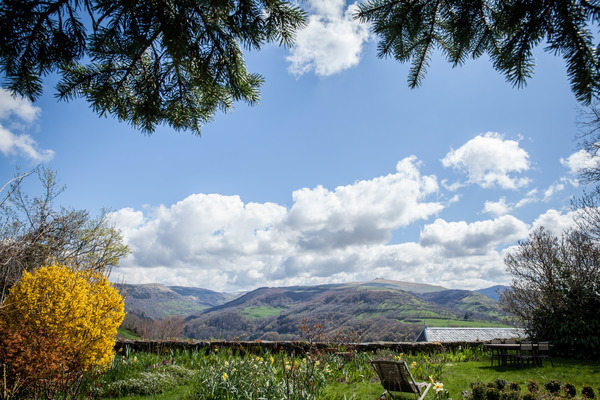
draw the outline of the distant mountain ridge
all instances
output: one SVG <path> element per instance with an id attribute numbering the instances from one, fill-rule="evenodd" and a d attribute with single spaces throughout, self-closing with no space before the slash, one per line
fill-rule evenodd
<path id="1" fill-rule="evenodd" d="M 204 289 L 156 284 L 138 285 L 121 285 L 126 294 L 126 310 L 131 313 L 155 319 L 171 315 L 186 316 L 185 336 L 196 339 L 283 340 L 298 339 L 298 328 L 305 321 L 309 324 L 322 324 L 324 334 L 330 337 L 340 332 L 360 332 L 362 341 L 392 341 L 413 340 L 422 328 L 423 324 L 449 326 L 504 326 L 507 315 L 499 309 L 497 302 L 480 293 L 466 290 L 451 290 L 438 286 L 380 279 L 367 282 L 356 282 L 310 286 L 259 288 L 238 296 L 220 293 Z"/>
<path id="2" fill-rule="evenodd" d="M 149 284 L 116 284 L 117 287 L 125 297 L 125 308 L 127 312 L 135 314 L 142 317 L 157 319 L 172 315 L 185 316 L 200 312 L 205 309 L 224 303 L 232 299 L 233 295 L 212 291 L 207 289 L 177 286 L 168 286 L 157 283 L 151 283 Z"/>

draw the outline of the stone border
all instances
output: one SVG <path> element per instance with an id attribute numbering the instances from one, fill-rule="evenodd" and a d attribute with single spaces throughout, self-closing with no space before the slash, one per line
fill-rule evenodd
<path id="1" fill-rule="evenodd" d="M 335 343 L 311 343 L 304 341 L 199 341 L 183 340 L 179 341 L 167 340 L 158 341 L 146 340 L 130 340 L 118 339 L 115 345 L 115 351 L 122 351 L 127 347 L 133 350 L 160 353 L 172 350 L 203 350 L 207 352 L 217 350 L 221 348 L 229 348 L 235 351 L 257 354 L 265 350 L 273 352 L 285 351 L 289 354 L 295 354 L 302 355 L 313 349 L 323 351 L 333 352 L 350 351 L 374 353 L 379 350 L 388 350 L 400 353 L 415 353 L 419 352 L 428 354 L 434 352 L 442 352 L 461 347 L 478 347 L 485 342 L 383 342 L 339 344 Z"/>

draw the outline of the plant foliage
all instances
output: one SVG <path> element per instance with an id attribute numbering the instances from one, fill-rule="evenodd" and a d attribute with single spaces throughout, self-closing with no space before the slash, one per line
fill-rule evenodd
<path id="1" fill-rule="evenodd" d="M 32 273 L 25 272 L 20 280 L 11 290 L 0 312 L 0 321 L 8 326 L 19 326 L 24 323 L 30 331 L 41 332 L 57 340 L 61 348 L 69 349 L 73 360 L 83 371 L 95 366 L 108 367 L 112 360 L 117 329 L 124 316 L 124 303 L 121 296 L 103 274 L 90 270 L 78 270 L 66 265 L 50 265 L 38 269 Z"/>
<path id="2" fill-rule="evenodd" d="M 600 306 L 600 248 L 598 242 L 584 233 L 577 231 L 566 232 L 558 238 L 542 228 L 531 233 L 529 240 L 520 243 L 517 249 L 504 258 L 507 270 L 512 277 L 511 288 L 500 295 L 500 302 L 505 309 L 515 314 L 522 322 L 531 338 L 535 340 L 549 340 L 554 344 L 556 352 L 582 357 L 597 357 L 600 353 L 600 319 L 597 311 Z"/>
<path id="3" fill-rule="evenodd" d="M 92 218 L 87 211 L 55 207 L 54 201 L 64 189 L 60 186 L 53 171 L 40 166 L 37 170 L 42 188 L 42 195 L 30 196 L 23 190 L 22 182 L 25 175 L 20 175 L 9 184 L 0 204 L 0 305 L 9 288 L 19 280 L 23 271 L 32 271 L 42 265 L 54 262 L 73 264 L 108 274 L 112 268 L 117 265 L 120 258 L 129 253 L 129 248 L 124 244 L 120 231 L 110 225 L 106 212 L 96 218 Z"/>
<path id="4" fill-rule="evenodd" d="M 158 124 L 167 124 L 174 128 L 199 132 L 200 126 L 211 120 L 216 111 L 230 109 L 234 101 L 242 100 L 252 105 L 259 100 L 259 88 L 263 81 L 262 76 L 247 72 L 242 49 L 259 49 L 269 41 L 291 46 L 295 31 L 305 23 L 305 12 L 288 0 L 163 0 L 148 2 L 125 0 L 10 0 L 0 4 L 0 71 L 5 75 L 5 83 L 11 91 L 33 100 L 41 96 L 43 85 L 42 78 L 52 72 L 61 74 L 57 89 L 59 99 L 85 98 L 100 115 L 109 114 L 147 133 L 152 133 Z"/>
<path id="5" fill-rule="evenodd" d="M 535 65 L 533 50 L 542 43 L 546 44 L 545 50 L 563 57 L 572 89 L 578 100 L 588 104 L 597 95 L 600 81 L 598 67 L 600 56 L 593 42 L 593 33 L 597 31 L 600 14 L 600 2 L 596 0 L 537 1 L 523 0 L 369 0 L 360 5 L 358 16 L 361 20 L 372 23 L 374 32 L 379 36 L 379 57 L 392 57 L 401 62 L 411 61 L 409 84 L 413 88 L 420 84 L 426 72 L 432 53 L 437 50 L 441 51 L 453 66 L 461 65 L 469 58 L 475 59 L 485 55 L 489 57 L 495 69 L 504 74 L 508 82 L 521 88 L 532 75 Z"/>

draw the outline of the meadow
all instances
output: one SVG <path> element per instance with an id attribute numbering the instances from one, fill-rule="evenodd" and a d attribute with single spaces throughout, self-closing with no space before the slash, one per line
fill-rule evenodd
<path id="1" fill-rule="evenodd" d="M 416 380 L 435 382 L 426 398 L 439 400 L 468 398 L 472 400 L 522 400 L 573 398 L 594 398 L 600 392 L 600 362 L 553 358 L 554 367 L 547 362 L 542 366 L 491 366 L 489 354 L 482 346 L 428 354 L 406 354 L 390 352 L 367 353 L 339 352 L 335 349 L 305 354 L 301 357 L 284 353 L 264 352 L 260 354 L 241 353 L 221 348 L 208 351 L 174 350 L 165 349 L 157 353 L 135 352 L 127 348 L 117 353 L 110 368 L 88 378 L 88 393 L 97 398 L 129 400 L 280 399 L 323 399 L 327 400 L 376 399 L 383 393 L 383 389 L 369 363 L 369 359 L 387 359 L 406 360 Z M 402 398 L 413 399 L 412 395 L 403 393 Z"/>

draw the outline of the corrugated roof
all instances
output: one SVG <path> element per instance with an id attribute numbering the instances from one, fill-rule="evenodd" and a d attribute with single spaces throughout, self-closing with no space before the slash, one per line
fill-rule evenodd
<path id="1" fill-rule="evenodd" d="M 420 342 L 424 341 L 429 342 L 451 342 L 468 341 L 466 342 L 488 341 L 494 339 L 507 339 L 525 337 L 524 330 L 517 328 L 448 328 L 426 327 L 420 334 L 416 341 Z"/>

